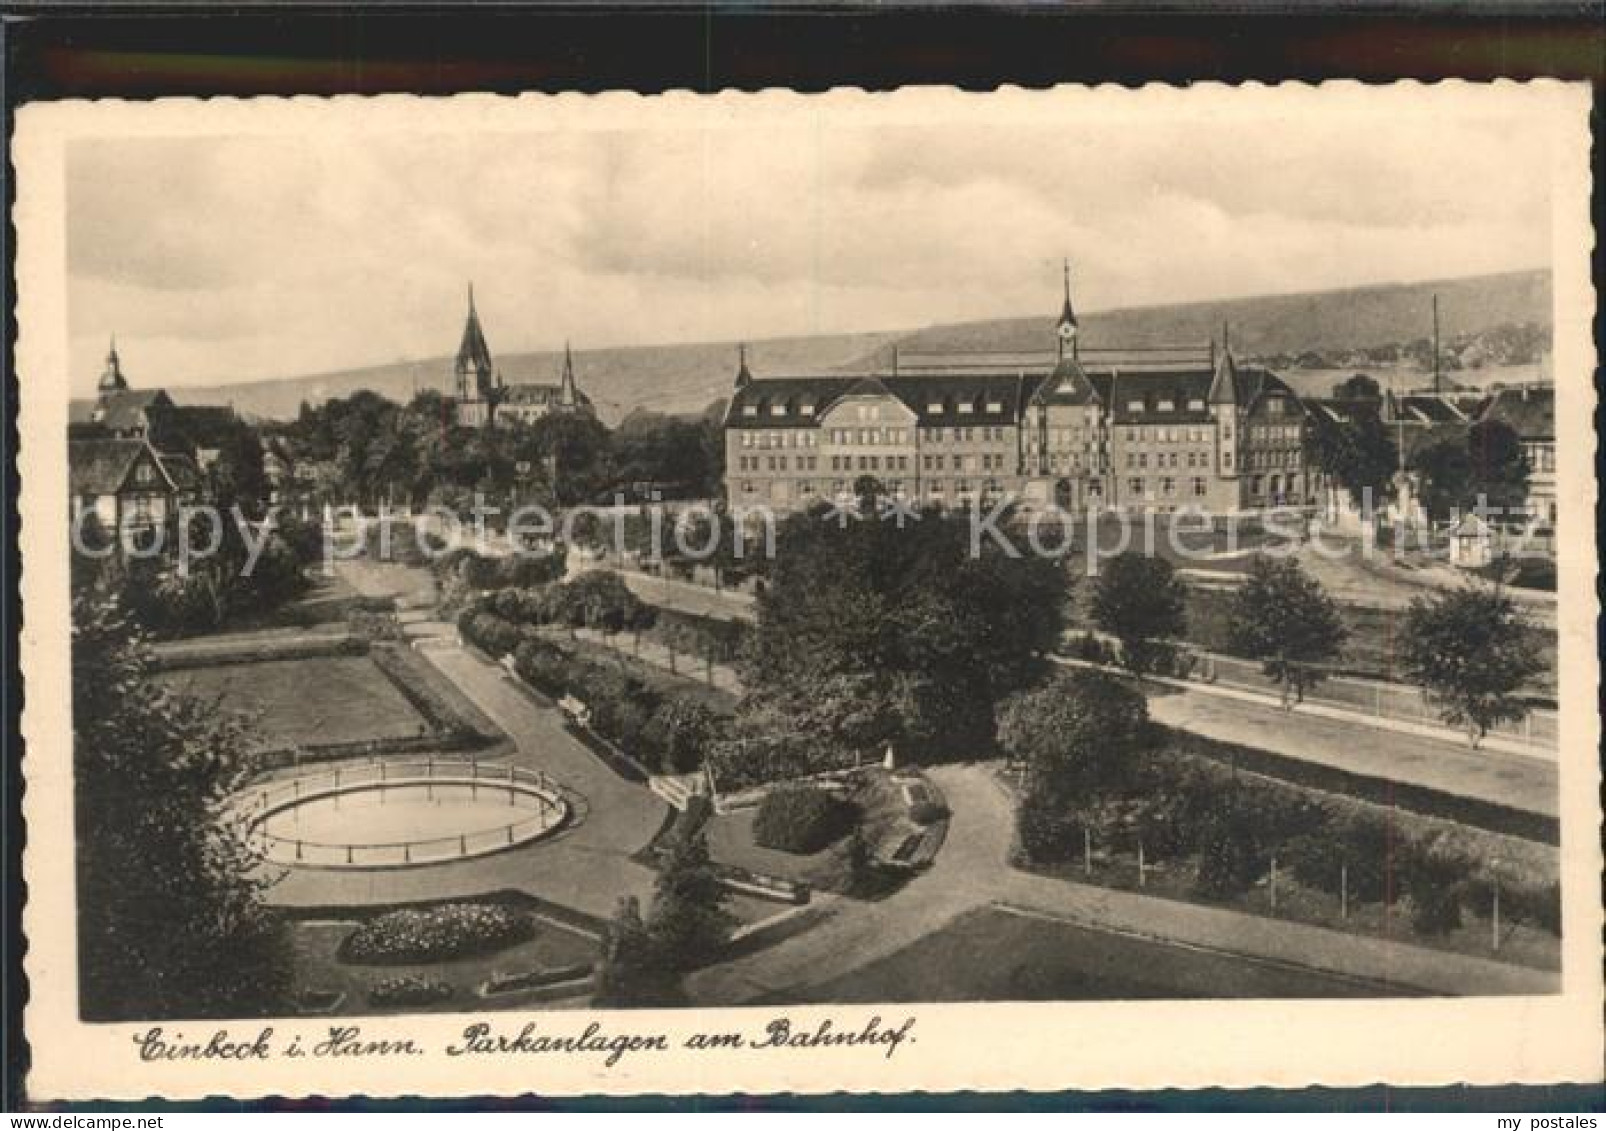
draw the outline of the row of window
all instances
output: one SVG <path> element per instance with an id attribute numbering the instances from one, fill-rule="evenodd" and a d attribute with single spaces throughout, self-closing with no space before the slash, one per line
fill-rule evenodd
<path id="1" fill-rule="evenodd" d="M 1259 441 L 1287 441 L 1300 439 L 1301 429 L 1299 425 L 1254 425 L 1249 430 L 1251 439 Z"/>
<path id="2" fill-rule="evenodd" d="M 1301 462 L 1299 449 L 1270 451 L 1252 451 L 1245 454 L 1245 462 L 1248 467 L 1255 468 L 1284 467 L 1299 467 Z"/>
<path id="3" fill-rule="evenodd" d="M 1127 426 L 1122 429 L 1122 438 L 1127 442 L 1184 443 L 1207 443 L 1213 439 L 1213 428 L 1206 426 L 1191 427 Z M 1232 435 L 1231 425 L 1226 423 L 1223 427 L 1223 439 L 1230 440 Z"/>
<path id="4" fill-rule="evenodd" d="M 809 430 L 787 430 L 783 431 L 741 431 L 741 447 L 746 448 L 768 449 L 795 448 L 813 448 L 817 446 L 817 434 Z"/>
<path id="5" fill-rule="evenodd" d="M 907 471 L 909 467 L 909 457 L 905 455 L 888 455 L 884 457 L 876 455 L 861 455 L 857 457 L 849 456 L 832 456 L 831 461 L 831 471 L 849 471 L 856 470 L 861 472 L 898 471 Z"/>
<path id="6" fill-rule="evenodd" d="M 901 445 L 910 442 L 909 430 L 904 428 L 863 428 L 859 429 L 829 429 L 828 433 L 830 442 L 840 446 L 861 445 L 859 446 L 888 444 Z"/>
<path id="7" fill-rule="evenodd" d="M 978 456 L 967 456 L 956 454 L 952 457 L 952 471 L 1005 471 L 1005 456 L 1001 453 L 983 453 Z M 922 469 L 926 472 L 947 470 L 947 456 L 940 454 L 927 454 L 922 456 Z"/>
<path id="8" fill-rule="evenodd" d="M 1127 404 L 1127 412 L 1138 413 L 1150 411 L 1163 412 L 1177 411 L 1177 399 L 1163 397 L 1151 402 L 1141 398 L 1129 400 Z M 1188 411 L 1197 412 L 1204 411 L 1206 407 L 1205 401 L 1201 398 L 1191 398 L 1186 403 Z"/>
<path id="9" fill-rule="evenodd" d="M 1210 453 L 1206 451 L 1189 451 L 1182 453 L 1174 451 L 1153 453 L 1155 469 L 1186 467 L 1192 469 L 1208 469 L 1211 465 Z M 1135 453 L 1128 451 L 1125 458 L 1126 469 L 1148 469 L 1150 453 L 1141 451 Z M 1230 452 L 1225 459 L 1230 467 Z"/>
<path id="10" fill-rule="evenodd" d="M 982 427 L 955 427 L 948 429 L 940 427 L 930 427 L 921 429 L 922 438 L 927 441 L 940 443 L 944 442 L 967 443 L 975 441 L 999 443 L 1006 442 L 1008 438 L 1006 428 L 1002 426 L 984 426 Z"/>
<path id="11" fill-rule="evenodd" d="M 1158 493 L 1159 497 L 1176 497 L 1178 484 L 1174 477 L 1162 477 L 1157 480 Z M 1129 497 L 1136 498 L 1146 497 L 1147 481 L 1144 477 L 1133 477 L 1128 480 Z M 1207 492 L 1207 480 L 1202 477 L 1193 477 L 1188 482 L 1189 493 L 1194 497 L 1204 497 Z"/>
<path id="12" fill-rule="evenodd" d="M 738 456 L 738 470 L 755 472 L 760 470 L 785 472 L 789 470 L 789 457 L 784 455 L 776 456 L 772 455 L 767 457 L 751 456 Z M 798 455 L 796 459 L 795 471 L 813 471 L 817 469 L 818 457 Z"/>

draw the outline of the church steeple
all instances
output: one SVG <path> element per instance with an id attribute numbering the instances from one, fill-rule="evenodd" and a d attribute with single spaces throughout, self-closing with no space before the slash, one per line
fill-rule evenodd
<path id="1" fill-rule="evenodd" d="M 578 394 L 574 372 L 572 354 L 570 343 L 566 340 L 559 399 L 561 405 L 567 408 L 573 408 L 578 402 Z"/>
<path id="2" fill-rule="evenodd" d="M 1070 285 L 1069 262 L 1067 257 L 1063 264 L 1063 276 L 1064 292 L 1062 309 L 1056 327 L 1058 355 L 1061 362 L 1068 356 L 1075 356 L 1079 326 L 1072 303 Z"/>
<path id="3" fill-rule="evenodd" d="M 120 360 L 115 345 L 115 335 L 111 339 L 104 369 L 98 383 L 98 390 L 103 393 L 125 391 L 130 387 L 120 369 Z"/>
<path id="4" fill-rule="evenodd" d="M 454 368 L 458 398 L 464 400 L 487 399 L 494 389 L 494 364 L 478 317 L 474 299 L 473 284 L 468 283 L 468 313 Z"/>
<path id="5" fill-rule="evenodd" d="M 753 379 L 748 366 L 746 343 L 739 343 L 738 350 L 739 365 L 735 380 L 735 387 L 739 389 L 750 383 Z"/>

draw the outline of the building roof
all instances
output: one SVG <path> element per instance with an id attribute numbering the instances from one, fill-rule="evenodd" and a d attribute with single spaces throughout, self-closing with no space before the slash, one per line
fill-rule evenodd
<path id="1" fill-rule="evenodd" d="M 235 432 L 240 420 L 231 405 L 173 405 L 166 413 L 174 430 L 182 434 L 192 447 L 218 448 Z"/>
<path id="2" fill-rule="evenodd" d="M 1035 382 L 1035 389 L 1030 398 L 1033 403 L 1044 405 L 1079 406 L 1102 401 L 1101 396 L 1092 379 L 1075 357 L 1068 357 L 1061 361 L 1048 376 Z M 1106 394 L 1110 385 L 1107 380 L 1104 384 Z"/>
<path id="3" fill-rule="evenodd" d="M 163 389 L 139 390 L 124 389 L 101 394 L 94 406 L 98 421 L 112 431 L 127 431 L 149 427 L 149 409 L 154 408 L 168 408 L 173 404 Z"/>
<path id="4" fill-rule="evenodd" d="M 1520 388 L 1499 390 L 1490 400 L 1478 419 L 1482 421 L 1499 421 L 1510 427 L 1521 440 L 1555 440 L 1554 401 L 1554 386 L 1524 386 Z"/>
<path id="5" fill-rule="evenodd" d="M 118 494 L 123 488 L 131 472 L 142 456 L 147 456 L 166 478 L 168 474 L 147 442 L 136 438 L 95 438 L 69 441 L 69 488 L 73 496 Z M 166 485 L 172 490 L 172 481 L 168 476 Z"/>
<path id="6" fill-rule="evenodd" d="M 1207 369 L 1115 373 L 1110 395 L 1114 423 L 1195 423 L 1210 420 L 1209 399 L 1213 374 Z"/>
<path id="7" fill-rule="evenodd" d="M 155 453 L 159 465 L 177 491 L 187 493 L 199 491 L 204 484 L 204 480 L 198 465 L 192 457 L 182 453 Z"/>
<path id="8" fill-rule="evenodd" d="M 1042 382 L 1043 376 L 980 374 L 935 376 L 877 375 L 832 375 L 797 377 L 756 377 L 733 391 L 726 422 L 740 427 L 765 428 L 810 427 L 839 400 L 850 395 L 893 396 L 914 413 L 920 426 L 938 427 L 1012 424 L 1018 421 L 1020 408 Z"/>
<path id="9" fill-rule="evenodd" d="M 504 386 L 500 403 L 508 405 L 531 406 L 549 406 L 558 405 L 563 402 L 563 390 L 561 385 L 537 383 L 522 383 Z M 590 399 L 582 392 L 576 389 L 577 404 L 590 405 Z"/>

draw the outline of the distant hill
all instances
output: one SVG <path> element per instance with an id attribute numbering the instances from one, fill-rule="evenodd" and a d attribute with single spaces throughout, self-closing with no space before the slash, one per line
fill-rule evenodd
<path id="1" fill-rule="evenodd" d="M 1223 324 L 1229 324 L 1234 353 L 1247 357 L 1297 355 L 1307 351 L 1355 350 L 1379 344 L 1411 341 L 1431 335 L 1431 296 L 1440 295 L 1441 338 L 1471 335 L 1502 323 L 1533 322 L 1549 329 L 1552 309 L 1550 272 L 1537 270 L 1449 280 L 1080 313 L 1080 340 L 1091 347 L 1127 347 L 1202 343 L 1221 336 Z M 1052 348 L 1052 325 L 1058 311 L 1048 310 L 1042 316 L 933 326 L 897 339 L 899 351 L 1019 351 Z M 865 365 L 890 365 L 892 342 L 862 360 Z"/>
<path id="2" fill-rule="evenodd" d="M 1093 347 L 1202 343 L 1220 335 L 1223 323 L 1229 323 L 1235 354 L 1261 358 L 1295 357 L 1313 351 L 1329 354 L 1426 338 L 1431 332 L 1431 296 L 1440 295 L 1441 334 L 1445 340 L 1475 336 L 1502 324 L 1534 323 L 1548 331 L 1551 324 L 1550 272 L 1536 270 L 1450 280 L 1081 313 L 1082 341 Z M 697 413 L 728 393 L 736 364 L 735 342 L 586 350 L 574 355 L 578 380 L 608 422 L 615 423 L 636 408 L 668 413 Z M 750 366 L 757 375 L 889 367 L 893 350 L 930 352 L 1051 350 L 1054 304 L 1046 303 L 1042 316 L 930 326 L 919 330 L 778 339 L 753 343 L 749 350 Z M 416 388 L 447 388 L 451 376 L 449 356 L 340 372 L 237 384 L 169 389 L 183 403 L 232 403 L 242 413 L 265 418 L 291 418 L 302 400 L 319 401 L 367 388 L 402 401 Z M 561 359 L 555 352 L 499 355 L 498 363 L 507 381 L 556 381 Z"/>
<path id="3" fill-rule="evenodd" d="M 699 413 L 713 401 L 729 394 L 738 363 L 736 342 L 578 350 L 574 353 L 577 381 L 606 421 L 613 425 L 634 409 L 677 414 Z M 232 403 L 239 412 L 264 419 L 293 418 L 303 400 L 318 402 L 368 389 L 400 401 L 410 399 L 415 388 L 450 389 L 452 357 L 444 356 L 345 371 L 225 385 L 173 387 L 168 391 L 180 403 Z M 825 372 L 846 365 L 900 336 L 890 332 L 765 340 L 749 344 L 749 363 L 755 372 Z M 560 352 L 499 353 L 495 360 L 507 383 L 556 383 L 562 366 Z"/>

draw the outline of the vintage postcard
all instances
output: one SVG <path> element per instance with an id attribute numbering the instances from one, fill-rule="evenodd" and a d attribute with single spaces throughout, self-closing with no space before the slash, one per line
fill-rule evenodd
<path id="1" fill-rule="evenodd" d="M 1601 858 L 1587 86 L 1544 82 L 1019 90 L 108 102 L 24 106 L 15 131 L 30 1092 L 37 1098 L 653 1094 L 1548 1082 L 1597 1079 L 1602 1061 Z"/>

